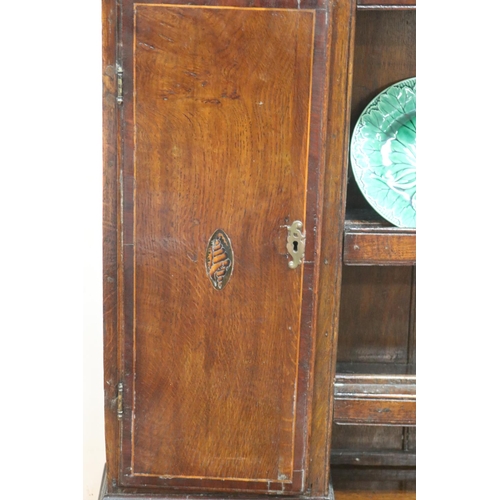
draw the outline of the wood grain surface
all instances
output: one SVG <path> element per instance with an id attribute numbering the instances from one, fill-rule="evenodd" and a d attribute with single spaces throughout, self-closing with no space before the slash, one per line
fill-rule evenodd
<path id="1" fill-rule="evenodd" d="M 121 484 L 132 486 L 170 487 L 207 490 L 302 492 L 305 486 L 310 415 L 315 316 L 315 292 L 319 273 L 314 258 L 319 250 L 322 163 L 326 97 L 327 17 L 324 10 L 279 8 L 279 2 L 273 2 L 273 8 L 228 8 L 123 2 L 124 135 L 123 206 L 123 312 L 124 332 L 123 359 L 124 405 Z M 231 241 L 234 269 L 230 280 L 221 291 L 212 286 L 204 264 L 210 236 L 220 228 Z M 287 223 L 304 220 L 307 238 L 305 263 L 296 270 L 289 270 L 286 249 Z"/>
<path id="2" fill-rule="evenodd" d="M 374 227 L 369 230 L 365 228 L 362 230 L 352 227 L 346 228 L 344 243 L 344 263 L 347 265 L 410 265 L 415 264 L 416 258 L 416 240 L 415 233 L 407 231 L 391 232 L 382 230 L 378 227 Z"/>
<path id="3" fill-rule="evenodd" d="M 329 67 L 329 86 L 328 127 L 326 141 L 326 161 L 327 167 L 324 179 L 324 197 L 322 215 L 321 254 L 318 258 L 320 262 L 320 273 L 318 295 L 318 314 L 314 379 L 310 461 L 308 480 L 310 495 L 328 495 L 330 484 L 330 471 L 329 462 L 332 427 L 333 401 L 333 384 L 335 376 L 342 273 L 342 246 L 347 174 L 352 65 L 352 53 L 354 49 L 354 21 L 355 3 L 350 0 L 337 0 L 331 13 L 332 21 L 330 37 L 331 43 L 331 59 Z"/>
<path id="4" fill-rule="evenodd" d="M 398 400 L 364 400 L 352 398 L 336 399 L 334 409 L 336 423 L 351 424 L 387 425 L 404 426 L 415 425 L 416 405 L 416 401 Z"/>
<path id="5" fill-rule="evenodd" d="M 373 210 L 367 209 L 363 210 L 350 210 L 346 214 L 344 237 L 344 245 L 343 260 L 346 265 L 412 265 L 416 263 L 416 230 L 408 228 L 399 228 L 384 220 Z"/>
<path id="6" fill-rule="evenodd" d="M 119 427 L 116 415 L 116 389 L 118 381 L 118 358 L 119 346 L 118 323 L 118 270 L 119 262 L 118 242 L 119 234 L 118 219 L 119 140 L 118 112 L 116 102 L 117 83 L 116 74 L 116 40 L 117 10 L 115 0 L 102 0 L 102 31 L 103 119 L 103 324 L 104 368 L 104 396 L 106 447 L 106 480 L 109 485 L 117 482 L 119 465 Z"/>
<path id="7" fill-rule="evenodd" d="M 416 375 L 376 375 L 338 374 L 336 378 L 335 390 L 334 422 L 338 424 L 357 424 L 411 426 L 416 425 Z"/>

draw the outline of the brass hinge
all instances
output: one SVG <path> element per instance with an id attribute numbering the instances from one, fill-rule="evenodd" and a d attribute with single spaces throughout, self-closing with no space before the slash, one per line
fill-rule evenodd
<path id="1" fill-rule="evenodd" d="M 117 95 L 116 99 L 118 104 L 122 104 L 123 102 L 123 69 L 118 63 L 117 66 L 117 70 L 116 68 L 117 78 Z"/>
<path id="2" fill-rule="evenodd" d="M 117 393 L 117 415 L 118 419 L 122 419 L 123 415 L 123 383 L 119 382 L 118 384 Z"/>

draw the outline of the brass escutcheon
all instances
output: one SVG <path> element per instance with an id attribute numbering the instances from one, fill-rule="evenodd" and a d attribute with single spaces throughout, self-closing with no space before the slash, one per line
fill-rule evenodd
<path id="1" fill-rule="evenodd" d="M 287 244 L 286 247 L 293 260 L 288 262 L 289 267 L 293 269 L 297 268 L 301 263 L 304 257 L 305 253 L 305 233 L 300 232 L 303 227 L 303 223 L 300 221 L 294 221 L 291 226 L 287 226 L 288 232 Z"/>

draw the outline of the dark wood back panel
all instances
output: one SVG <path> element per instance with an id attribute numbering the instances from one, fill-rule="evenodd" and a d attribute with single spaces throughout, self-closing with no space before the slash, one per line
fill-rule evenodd
<path id="1" fill-rule="evenodd" d="M 367 266 L 344 266 L 339 330 L 338 353 L 337 363 L 344 365 L 348 363 L 363 364 L 396 364 L 403 365 L 400 372 L 405 373 L 405 367 L 408 361 L 408 342 L 411 322 L 412 280 L 412 266 L 399 267 Z"/>
<path id="2" fill-rule="evenodd" d="M 353 425 L 339 425 L 334 425 L 333 440 L 332 446 L 334 450 L 348 450 L 350 449 L 367 451 L 386 450 L 397 451 L 402 450 L 402 427 L 397 427 L 375 426 Z"/>
<path id="3" fill-rule="evenodd" d="M 416 11 L 398 10 L 390 11 L 358 11 L 356 15 L 356 31 L 353 70 L 352 100 L 351 109 L 351 130 L 353 129 L 360 115 L 373 98 L 390 85 L 404 79 L 416 76 Z M 347 199 L 347 209 L 371 208 L 362 195 L 349 168 Z"/>

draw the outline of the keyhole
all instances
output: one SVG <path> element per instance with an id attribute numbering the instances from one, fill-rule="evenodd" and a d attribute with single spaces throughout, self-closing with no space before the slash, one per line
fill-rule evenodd
<path id="1" fill-rule="evenodd" d="M 298 251 L 298 243 L 297 241 L 293 241 L 293 251 L 296 252 Z"/>

